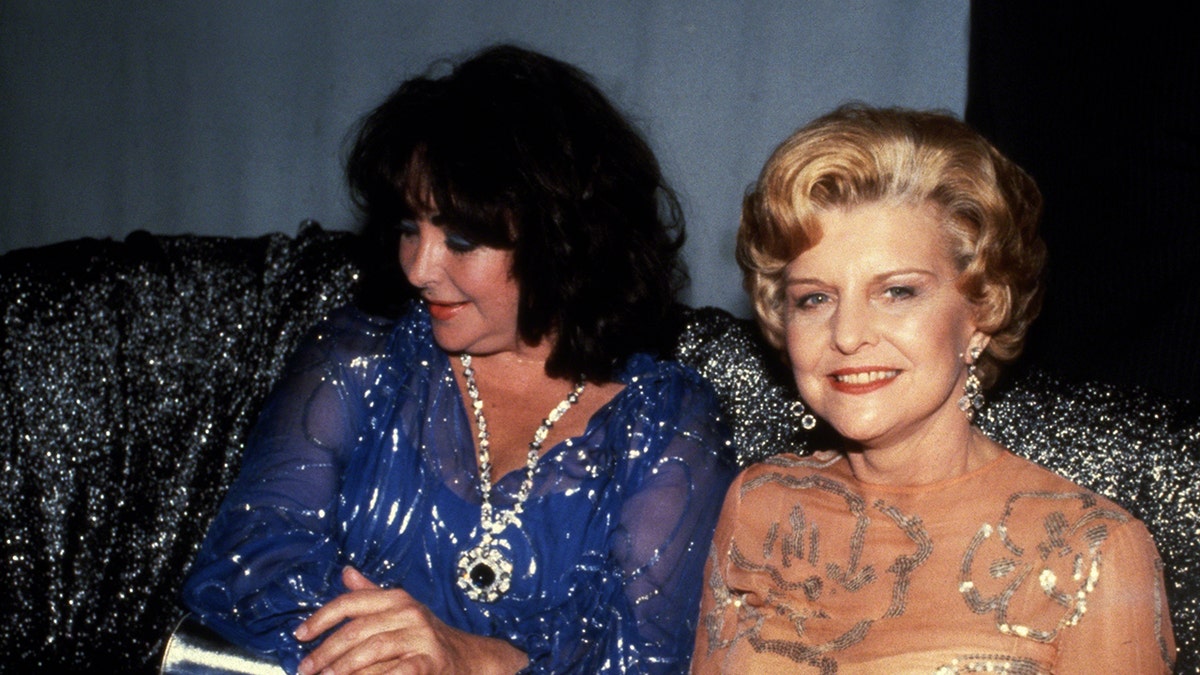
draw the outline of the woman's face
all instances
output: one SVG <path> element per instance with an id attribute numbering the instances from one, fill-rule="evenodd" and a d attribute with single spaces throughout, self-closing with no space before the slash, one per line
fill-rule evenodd
<path id="1" fill-rule="evenodd" d="M 822 239 L 787 265 L 785 324 L 787 348 L 800 393 L 811 408 L 847 438 L 870 446 L 902 441 L 934 423 L 967 424 L 966 416 L 956 407 L 966 373 L 963 355 L 972 347 L 985 347 L 987 338 L 975 329 L 972 306 L 955 285 L 958 273 L 939 223 L 938 210 L 931 204 L 918 206 L 875 203 L 830 212 L 820 217 Z"/>
<path id="2" fill-rule="evenodd" d="M 517 350 L 522 346 L 517 327 L 519 287 L 512 275 L 512 255 L 510 251 L 478 245 L 434 223 L 435 214 L 424 214 L 401 223 L 399 258 L 404 274 L 428 305 L 435 340 L 442 349 L 452 353 L 466 352 L 478 355 Z"/>

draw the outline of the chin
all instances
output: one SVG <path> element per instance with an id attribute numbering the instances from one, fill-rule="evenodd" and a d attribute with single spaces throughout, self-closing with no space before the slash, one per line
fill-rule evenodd
<path id="1" fill-rule="evenodd" d="M 858 426 L 854 428 L 840 428 L 835 425 L 834 428 L 840 436 L 853 443 L 866 445 L 875 440 L 881 438 L 885 432 L 881 429 L 869 429 Z"/>
<path id="2" fill-rule="evenodd" d="M 474 356 L 484 356 L 512 350 L 513 346 L 506 341 L 494 338 L 468 337 L 449 335 L 443 336 L 434 331 L 434 339 L 437 345 L 444 351 L 451 354 L 458 354 L 465 353 Z"/>
<path id="3" fill-rule="evenodd" d="M 433 337 L 436 344 L 439 348 L 448 353 L 458 353 L 464 350 L 458 341 L 448 338 L 438 334 L 437 331 L 434 331 Z"/>
<path id="4" fill-rule="evenodd" d="M 827 415 L 818 413 L 820 417 L 837 431 L 840 436 L 854 442 L 867 442 L 885 435 L 892 426 L 883 416 L 867 411 L 854 412 L 842 410 L 831 412 Z"/>
<path id="5" fill-rule="evenodd" d="M 455 326 L 440 326 L 434 325 L 432 331 L 433 337 L 438 346 L 447 351 L 452 351 L 456 352 L 471 349 L 479 339 L 479 335 L 472 335 Z"/>

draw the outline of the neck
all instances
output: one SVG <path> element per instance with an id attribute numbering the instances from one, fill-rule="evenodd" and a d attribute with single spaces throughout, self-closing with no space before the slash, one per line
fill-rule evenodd
<path id="1" fill-rule="evenodd" d="M 482 383 L 480 386 L 494 399 L 503 396 L 519 396 L 527 392 L 545 388 L 550 386 L 556 381 L 545 373 L 545 358 L 538 358 L 530 353 L 520 354 L 510 351 L 479 355 L 471 355 L 477 376 Z M 453 369 L 461 372 L 460 354 L 451 358 Z M 492 405 L 497 405 L 493 400 Z"/>
<path id="2" fill-rule="evenodd" d="M 896 442 L 886 443 L 849 443 L 843 451 L 856 478 L 865 483 L 898 486 L 914 486 L 934 483 L 954 478 L 978 469 L 996 457 L 1003 449 L 968 423 L 964 416 L 960 422 L 940 425 L 932 425 Z"/>
<path id="3" fill-rule="evenodd" d="M 520 372 L 531 371 L 544 372 L 546 362 L 552 352 L 554 341 L 552 336 L 548 336 L 535 343 L 531 343 L 521 340 L 509 348 L 497 351 L 472 352 L 468 350 L 473 360 L 488 369 L 502 369 L 502 372 Z M 455 360 L 459 357 L 460 353 L 452 353 Z"/>

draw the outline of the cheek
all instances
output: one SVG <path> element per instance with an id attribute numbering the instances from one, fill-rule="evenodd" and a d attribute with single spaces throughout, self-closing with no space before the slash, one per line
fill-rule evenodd
<path id="1" fill-rule="evenodd" d="M 924 354 L 924 360 L 945 363 L 947 367 L 956 368 L 961 363 L 975 329 L 969 318 L 968 314 L 955 308 L 928 316 L 922 321 L 912 322 L 904 327 L 900 338 L 912 353 Z"/>
<path id="2" fill-rule="evenodd" d="M 479 287 L 490 289 L 493 293 L 501 295 L 509 293 L 516 288 L 516 284 L 507 265 L 499 263 L 493 263 L 483 268 L 474 270 L 472 282 Z"/>
<path id="3" fill-rule="evenodd" d="M 941 316 L 940 331 L 941 340 L 947 344 L 949 349 L 953 349 L 956 353 L 964 351 L 977 329 L 971 306 L 964 303 L 957 302 Z"/>
<path id="4" fill-rule="evenodd" d="M 506 315 L 516 316 L 519 304 L 519 290 L 516 285 L 510 282 L 502 285 L 494 286 L 494 290 L 492 294 L 493 301 L 499 310 Z"/>
<path id="5" fill-rule="evenodd" d="M 954 341 L 953 337 L 954 333 L 946 322 L 935 314 L 921 314 L 896 318 L 890 322 L 887 333 L 891 341 L 907 352 L 926 352 L 952 348 L 945 345 Z"/>
<path id="6" fill-rule="evenodd" d="M 784 315 L 785 347 L 795 379 L 799 383 L 802 378 L 811 374 L 816 370 L 822 351 L 826 349 L 828 344 L 828 337 L 821 322 Z"/>
<path id="7" fill-rule="evenodd" d="M 485 301 L 491 311 L 503 314 L 515 312 L 519 302 L 519 288 L 511 273 L 511 269 L 506 259 L 489 260 L 486 265 L 473 266 L 468 269 L 463 269 L 459 278 L 465 287 L 471 288 L 477 298 Z"/>

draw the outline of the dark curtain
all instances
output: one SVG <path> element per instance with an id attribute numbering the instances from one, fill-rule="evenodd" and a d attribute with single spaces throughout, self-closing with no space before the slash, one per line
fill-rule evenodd
<path id="1" fill-rule="evenodd" d="M 967 120 L 1037 179 L 1045 199 L 1043 233 L 1050 251 L 1046 305 L 1031 334 L 1024 361 L 1071 376 L 1142 386 L 1161 393 L 1197 398 L 1200 361 L 1195 348 L 1200 341 L 1200 158 L 1197 101 L 1198 42 L 1185 8 L 1143 3 L 1103 6 L 1089 3 L 975 2 L 971 6 Z"/>

